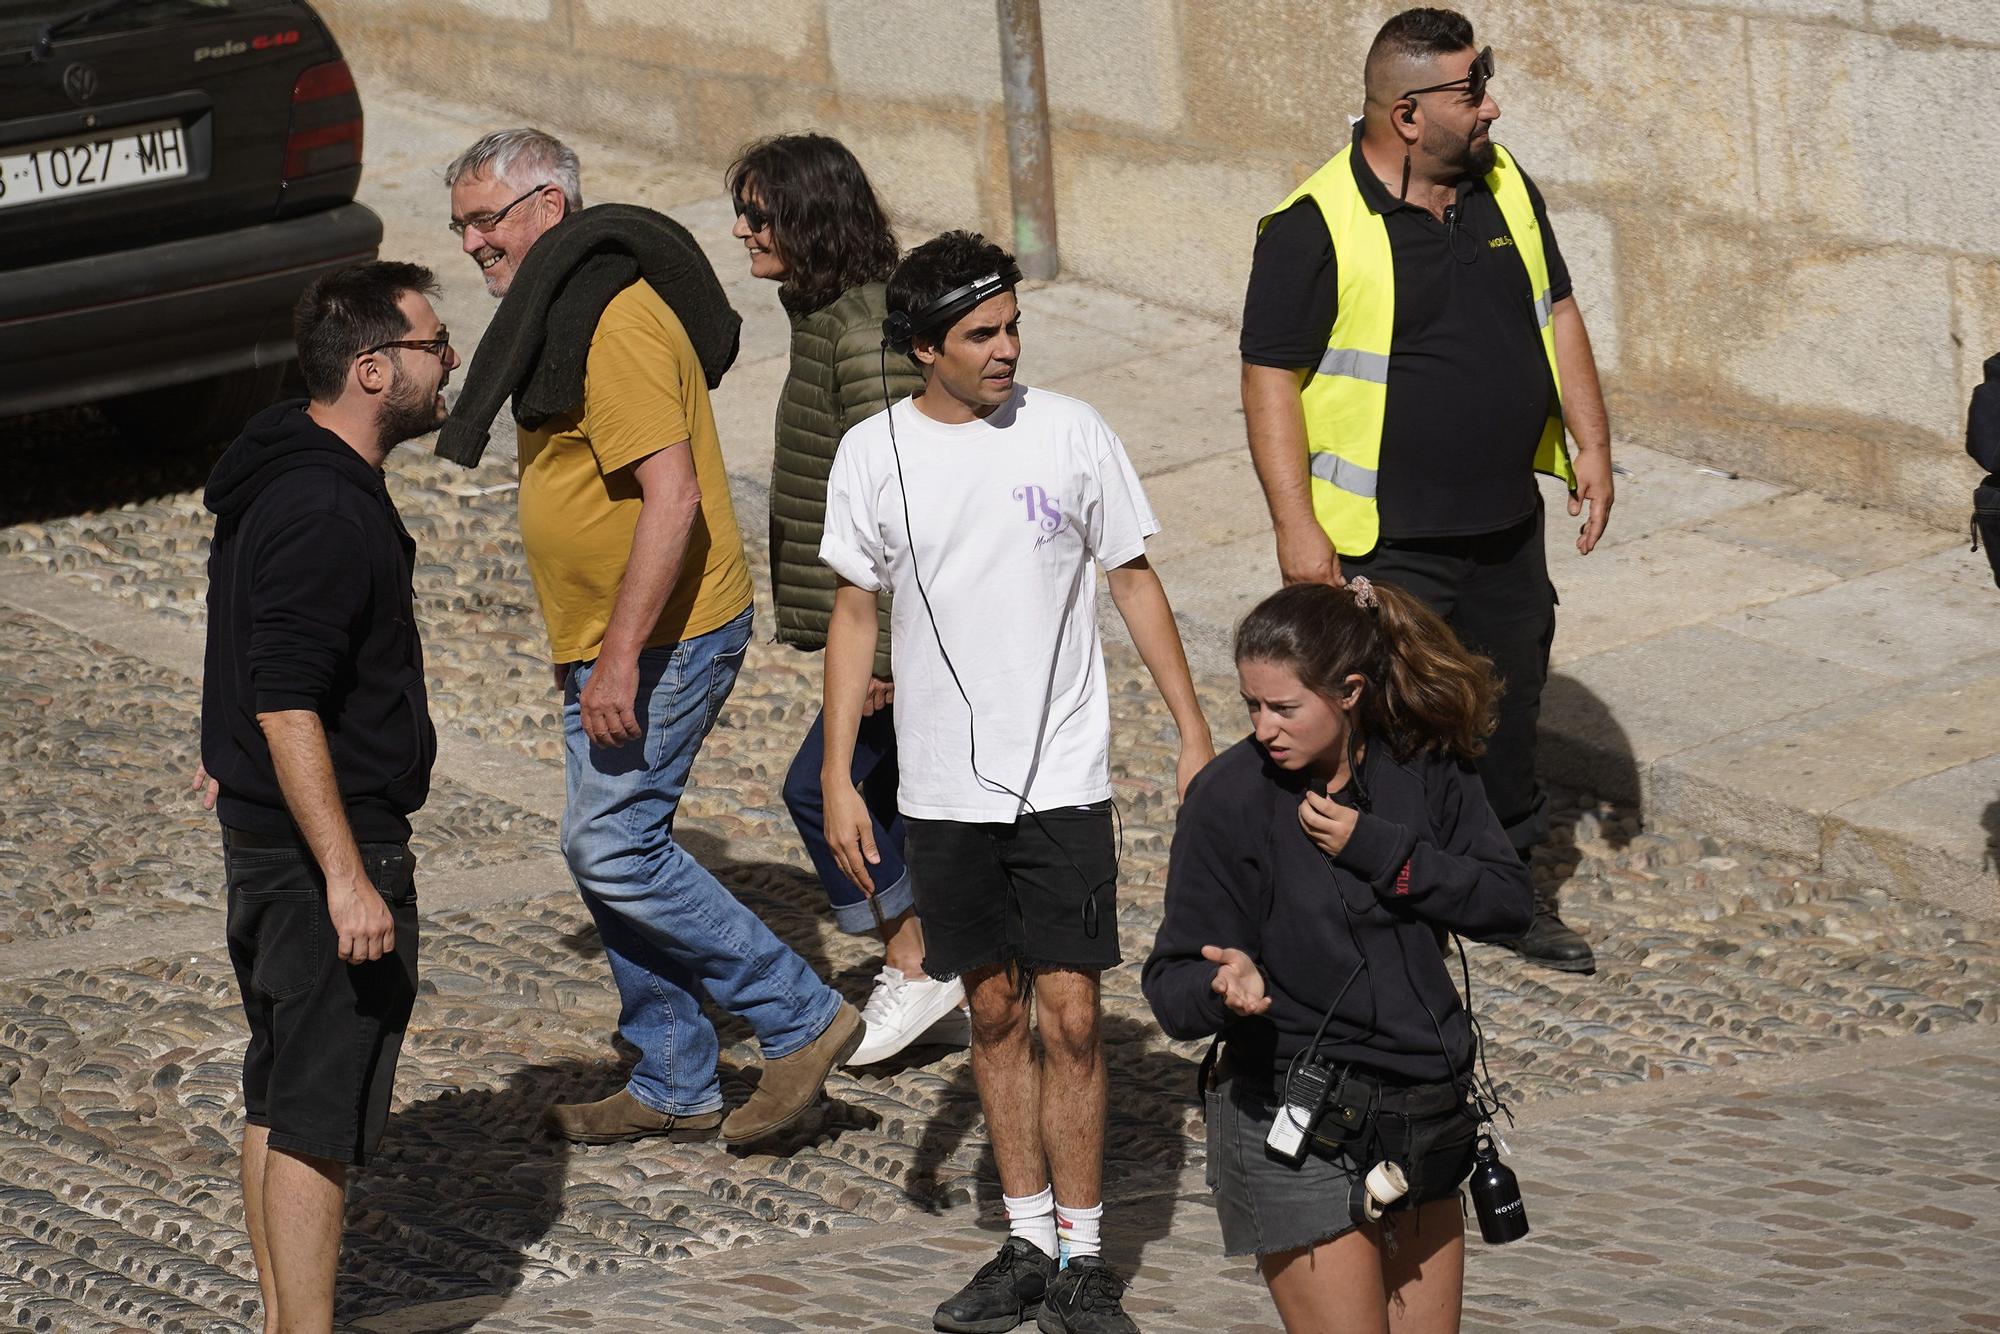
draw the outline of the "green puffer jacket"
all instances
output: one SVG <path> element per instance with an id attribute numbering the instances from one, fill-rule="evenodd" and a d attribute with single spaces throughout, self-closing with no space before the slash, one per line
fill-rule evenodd
<path id="1" fill-rule="evenodd" d="M 823 649 L 834 601 L 836 575 L 818 559 L 824 516 L 827 478 L 841 437 L 852 426 L 922 388 L 921 376 L 906 358 L 888 353 L 886 397 L 882 372 L 881 324 L 886 314 L 885 283 L 875 282 L 852 288 L 818 311 L 792 317 L 791 367 L 779 400 L 770 506 L 770 550 L 778 640 L 808 650 Z M 889 677 L 889 598 L 878 598 L 880 624 L 874 673 Z"/>

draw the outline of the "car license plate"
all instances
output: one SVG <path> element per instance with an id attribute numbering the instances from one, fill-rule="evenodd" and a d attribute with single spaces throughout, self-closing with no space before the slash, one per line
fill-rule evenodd
<path id="1" fill-rule="evenodd" d="M 114 189 L 189 175 L 190 167 L 188 145 L 180 121 L 166 121 L 126 127 L 88 137 L 73 137 L 0 150 L 0 209 L 57 197 Z"/>

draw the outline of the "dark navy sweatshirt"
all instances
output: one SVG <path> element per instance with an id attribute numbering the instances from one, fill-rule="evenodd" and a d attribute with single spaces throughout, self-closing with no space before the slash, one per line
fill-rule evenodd
<path id="1" fill-rule="evenodd" d="M 1532 880 L 1490 809 L 1477 773 L 1434 751 L 1400 762 L 1379 745 L 1368 747 L 1359 770 L 1369 802 L 1341 854 L 1329 860 L 1304 832 L 1297 816 L 1308 780 L 1274 765 L 1252 738 L 1244 738 L 1205 767 L 1188 789 L 1173 840 L 1163 922 L 1143 971 L 1143 991 L 1167 1034 L 1180 1040 L 1223 1034 L 1236 1070 L 1276 1070 L 1308 1044 L 1330 1005 L 1340 996 L 1320 1050 L 1328 1058 L 1412 1081 L 1443 1081 L 1463 1072 L 1471 1054 L 1470 1027 L 1439 946 L 1438 928 L 1479 940 L 1511 939 L 1526 930 L 1532 915 Z M 1218 966 L 1200 957 L 1203 945 L 1240 949 L 1258 964 L 1273 1004 L 1263 1016 L 1239 1018 L 1210 987 Z M 1353 784 L 1335 798 L 1356 805 Z"/>
<path id="2" fill-rule="evenodd" d="M 253 418 L 215 466 L 204 499 L 217 520 L 209 558 L 208 627 L 203 692 L 202 759 L 220 786 L 217 812 L 226 828 L 296 836 L 257 714 L 305 709 L 317 713 L 325 728 L 336 779 L 356 840 L 402 842 L 411 834 L 408 816 L 426 800 L 436 748 L 412 595 L 414 548 L 377 469 L 307 414 L 303 400 L 279 404 Z"/>

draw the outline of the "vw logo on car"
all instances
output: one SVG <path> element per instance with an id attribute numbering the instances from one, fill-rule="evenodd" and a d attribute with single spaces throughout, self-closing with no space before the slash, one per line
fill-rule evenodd
<path id="1" fill-rule="evenodd" d="M 95 67 L 78 62 L 69 65 L 63 72 L 62 83 L 64 90 L 73 101 L 80 104 L 89 102 L 97 94 L 99 87 L 99 77 Z"/>

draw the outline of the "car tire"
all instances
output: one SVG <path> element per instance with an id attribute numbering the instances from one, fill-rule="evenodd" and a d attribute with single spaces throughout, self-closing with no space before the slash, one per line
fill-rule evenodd
<path id="1" fill-rule="evenodd" d="M 103 414 L 125 439 L 167 449 L 191 448 L 218 449 L 238 436 L 249 418 L 287 395 L 288 387 L 296 384 L 295 362 L 256 367 L 198 381 L 166 386 L 108 400 L 100 405 Z"/>

